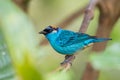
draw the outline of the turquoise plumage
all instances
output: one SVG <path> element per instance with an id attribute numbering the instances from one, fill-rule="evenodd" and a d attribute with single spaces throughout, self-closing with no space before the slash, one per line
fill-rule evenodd
<path id="1" fill-rule="evenodd" d="M 48 27 L 43 30 L 44 31 L 39 32 L 40 34 L 44 34 L 50 43 L 53 48 L 58 52 L 61 54 L 67 55 L 71 55 L 75 53 L 75 52 L 79 50 L 83 50 L 84 48 L 89 46 L 93 44 L 93 43 L 106 41 L 108 40 L 112 40 L 109 38 L 98 38 L 94 36 L 91 36 L 87 34 L 83 33 L 70 31 L 68 30 L 64 30 L 58 27 L 48 26 Z"/>

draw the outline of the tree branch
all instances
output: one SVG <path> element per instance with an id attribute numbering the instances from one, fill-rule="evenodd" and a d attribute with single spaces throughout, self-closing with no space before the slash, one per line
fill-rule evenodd
<path id="1" fill-rule="evenodd" d="M 94 15 L 94 11 L 96 4 L 97 6 L 98 0 L 91 0 L 87 8 L 86 7 L 84 18 L 81 26 L 79 30 L 79 32 L 84 33 L 85 33 L 91 20 L 93 19 Z"/>
<path id="2" fill-rule="evenodd" d="M 13 0 L 13 2 L 17 4 L 23 11 L 27 12 L 28 11 L 28 7 L 30 0 Z"/>
<path id="3" fill-rule="evenodd" d="M 98 4 L 95 6 L 100 10 L 99 23 L 97 31 L 96 36 L 101 37 L 109 37 L 110 34 L 114 26 L 114 25 L 117 21 L 120 16 L 120 0 L 99 0 Z M 84 73 L 81 80 L 97 80 L 99 76 L 99 74 L 100 72 L 94 69 L 90 63 L 88 62 Z M 102 51 L 106 48 L 106 43 L 108 42 L 104 42 L 102 43 L 98 43 L 93 46 L 92 51 L 97 51 L 95 52 Z M 84 33 L 84 30 L 83 31 Z"/>

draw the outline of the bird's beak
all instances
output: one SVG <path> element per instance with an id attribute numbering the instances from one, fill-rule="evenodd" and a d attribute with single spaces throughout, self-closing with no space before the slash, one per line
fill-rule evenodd
<path id="1" fill-rule="evenodd" d="M 40 31 L 39 34 L 46 34 L 46 32 L 44 31 Z"/>

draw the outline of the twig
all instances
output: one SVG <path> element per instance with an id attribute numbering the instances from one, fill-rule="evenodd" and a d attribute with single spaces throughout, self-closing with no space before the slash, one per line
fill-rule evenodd
<path id="1" fill-rule="evenodd" d="M 93 19 L 94 15 L 94 11 L 96 4 L 97 6 L 98 0 L 91 0 L 86 10 L 85 11 L 85 15 L 81 26 L 79 30 L 79 32 L 85 33 L 91 20 Z"/>
<path id="2" fill-rule="evenodd" d="M 90 22 L 93 18 L 94 16 L 94 12 L 95 8 L 98 3 L 99 0 L 90 0 L 90 2 L 85 12 L 84 18 L 81 26 L 79 30 L 79 32 L 85 33 L 87 30 L 88 26 Z M 98 78 L 99 72 L 93 69 L 90 63 L 87 63 L 87 65 L 84 73 L 83 74 L 82 79 L 79 80 L 97 80 Z M 94 73 L 96 74 L 91 74 Z M 89 77 L 89 75 L 90 75 L 90 76 Z"/>

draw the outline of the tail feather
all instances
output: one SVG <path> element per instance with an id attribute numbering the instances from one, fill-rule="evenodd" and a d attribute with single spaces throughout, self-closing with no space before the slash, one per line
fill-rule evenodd
<path id="1" fill-rule="evenodd" d="M 113 40 L 110 38 L 96 38 L 95 37 L 94 42 L 102 42 L 110 40 Z"/>

